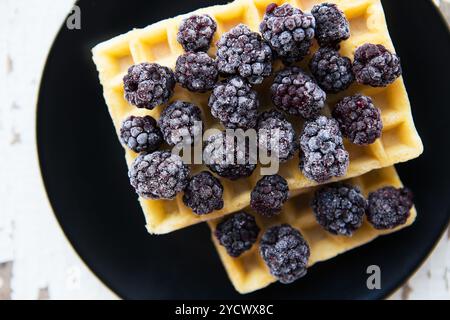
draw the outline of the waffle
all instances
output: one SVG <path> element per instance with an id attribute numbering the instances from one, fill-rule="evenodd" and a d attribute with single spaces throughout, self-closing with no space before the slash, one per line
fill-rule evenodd
<path id="1" fill-rule="evenodd" d="M 310 205 L 314 192 L 317 187 L 313 187 L 303 194 L 292 198 L 286 203 L 280 215 L 272 218 L 264 218 L 259 214 L 254 215 L 261 230 L 257 243 L 258 243 L 263 232 L 270 226 L 286 223 L 301 231 L 311 250 L 311 255 L 309 261 L 309 267 L 316 263 L 330 259 L 347 251 L 365 244 L 379 236 L 397 231 L 412 224 L 417 216 L 414 206 L 411 210 L 411 214 L 406 224 L 395 229 L 381 231 L 375 229 L 365 220 L 362 227 L 355 232 L 352 237 L 338 236 L 333 235 L 324 230 L 316 221 Z M 259 253 L 259 248 L 257 244 L 237 258 L 229 256 L 224 247 L 220 245 L 213 234 L 213 241 L 230 279 L 237 291 L 244 294 L 264 288 L 277 280 L 272 276 Z M 402 184 L 393 166 L 381 169 L 375 170 L 347 181 L 349 184 L 358 186 L 366 197 L 368 193 L 385 186 L 401 187 Z M 220 219 L 207 222 L 213 232 Z M 252 213 L 251 209 L 247 207 L 246 212 Z"/>
<path id="2" fill-rule="evenodd" d="M 118 134 L 122 121 L 129 115 L 150 115 L 158 119 L 163 106 L 159 106 L 153 110 L 139 109 L 129 104 L 124 98 L 123 77 L 131 65 L 143 62 L 155 62 L 173 68 L 178 56 L 182 54 L 183 50 L 176 40 L 177 29 L 182 19 L 190 14 L 161 21 L 142 29 L 136 29 L 95 46 L 93 50 L 93 58 L 98 70 L 106 102 Z M 375 104 L 381 109 L 384 126 L 382 137 L 370 146 L 364 147 L 353 145 L 346 142 L 346 147 L 350 154 L 350 165 L 347 175 L 339 180 L 358 176 L 372 170 L 389 166 L 415 158 L 422 153 L 423 147 L 414 125 L 407 94 L 402 77 L 386 88 L 372 88 L 355 84 L 343 93 L 329 97 L 328 101 L 331 105 L 344 95 L 350 95 L 358 92 L 372 97 Z M 150 233 L 163 234 L 203 221 L 217 218 L 248 206 L 251 189 L 260 177 L 258 168 L 251 177 L 234 182 L 221 178 L 224 189 L 224 208 L 209 215 L 197 216 L 183 204 L 181 194 L 173 201 L 139 199 L 146 218 L 147 228 Z M 334 0 L 345 13 L 350 22 L 352 35 L 349 40 L 342 42 L 341 53 L 352 58 L 356 48 L 367 42 L 381 44 L 390 50 L 395 51 L 388 32 L 382 6 L 379 0 Z M 267 5 L 273 2 L 283 3 L 287 2 L 308 12 L 313 5 L 323 1 L 309 0 L 291 0 L 287 1 L 265 0 L 237 0 L 226 5 L 216 6 L 200 9 L 195 13 L 207 13 L 216 19 L 218 26 L 213 43 L 217 41 L 221 35 L 239 23 L 244 23 L 256 32 Z M 318 185 L 304 177 L 298 167 L 299 160 L 297 155 L 293 160 L 281 165 L 280 172 L 288 182 L 292 195 L 300 194 L 304 189 Z M 171 100 L 184 100 L 197 104 L 202 110 L 205 128 L 221 127 L 211 116 L 207 104 L 208 94 L 191 93 L 177 85 Z M 271 79 L 269 79 L 255 89 L 260 92 L 261 107 L 270 107 L 269 87 Z M 137 154 L 126 149 L 126 158 L 129 166 Z M 296 118 L 297 133 L 303 124 Z M 193 173 L 206 168 L 200 166 L 194 166 Z M 214 56 L 216 47 L 212 45 L 209 54 Z M 299 65 L 306 67 L 309 56 Z M 323 114 L 330 114 L 330 110 L 327 106 Z M 275 63 L 274 68 L 279 69 L 281 64 Z M 317 46 L 310 51 L 316 51 Z"/>

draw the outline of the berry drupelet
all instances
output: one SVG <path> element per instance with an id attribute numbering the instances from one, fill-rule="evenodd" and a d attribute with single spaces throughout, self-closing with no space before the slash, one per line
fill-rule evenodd
<path id="1" fill-rule="evenodd" d="M 308 262 L 310 255 L 310 249 L 308 244 L 298 230 L 286 224 L 271 227 L 264 233 L 260 242 L 260 253 L 263 259 L 269 268 L 271 274 L 277 278 L 282 284 L 289 284 L 306 275 Z"/>
<path id="2" fill-rule="evenodd" d="M 250 30 L 246 25 L 240 24 L 223 34 L 217 44 L 217 61 L 219 72 L 225 76 L 234 75 L 238 75 L 245 79 L 251 84 L 259 84 L 272 73 L 272 51 L 269 45 L 263 41 L 259 34 Z"/>
<path id="3" fill-rule="evenodd" d="M 351 236 L 362 224 L 364 215 L 367 208 L 367 201 L 361 193 L 359 188 L 346 184 L 335 184 L 318 190 L 315 194 L 312 204 L 313 211 L 317 221 L 324 229 L 335 235 L 340 235 Z"/>
<path id="4" fill-rule="evenodd" d="M 323 3 L 313 7 L 311 12 L 316 20 L 316 26 L 315 35 L 318 42 L 321 47 L 338 45 L 342 41 L 348 39 L 350 36 L 350 28 L 349 23 L 344 14 L 335 4 L 329 3 Z"/>
<path id="5" fill-rule="evenodd" d="M 204 52 L 193 53 L 195 52 L 188 52 L 178 57 L 175 69 L 175 77 L 177 82 L 183 87 L 194 92 L 205 92 L 213 88 L 218 79 L 217 63 Z"/>
<path id="6" fill-rule="evenodd" d="M 211 170 L 220 176 L 231 180 L 235 180 L 250 176 L 256 168 L 256 155 L 250 153 L 249 143 L 245 143 L 245 147 L 238 142 L 238 138 L 232 135 L 228 135 L 225 131 L 220 133 L 210 136 L 206 142 L 203 154 L 205 163 Z"/>
<path id="7" fill-rule="evenodd" d="M 300 137 L 301 158 L 300 163 L 300 169 L 307 178 L 317 182 L 322 183 L 334 177 L 340 177 L 345 175 L 347 171 L 349 163 L 349 154 L 344 148 L 342 135 L 339 129 L 338 122 L 334 119 L 329 119 L 323 115 L 313 120 L 307 121 Z"/>
<path id="8" fill-rule="evenodd" d="M 262 113 L 258 118 L 257 124 L 258 136 L 258 144 L 260 151 L 264 150 L 267 154 L 268 157 L 274 157 L 281 163 L 288 161 L 293 157 L 297 147 L 296 135 L 292 125 L 281 112 L 275 110 L 271 110 Z"/>
<path id="9" fill-rule="evenodd" d="M 352 69 L 352 64 L 349 58 L 341 56 L 338 51 L 332 48 L 320 48 L 313 56 L 310 62 L 310 69 L 317 82 L 324 91 L 328 93 L 337 93 L 347 89 L 355 80 Z"/>
<path id="10" fill-rule="evenodd" d="M 353 143 L 359 145 L 368 145 L 374 143 L 377 139 L 381 137 L 383 127 L 380 110 L 374 106 L 371 98 L 363 95 L 354 95 L 356 96 L 346 97 L 337 103 L 332 113 L 334 118 L 338 121 L 340 129 L 344 137 L 348 138 Z"/>
<path id="11" fill-rule="evenodd" d="M 157 106 L 167 102 L 172 95 L 175 84 L 175 78 L 173 73 L 169 68 L 153 63 L 142 63 L 140 64 L 131 66 L 128 71 L 123 80 L 124 81 L 125 99 L 130 103 L 139 108 L 153 109 Z"/>
<path id="12" fill-rule="evenodd" d="M 413 194 L 409 189 L 404 188 L 385 187 L 369 194 L 369 205 L 367 214 L 368 220 L 375 228 L 381 230 L 392 229 L 401 225 L 405 224 L 410 215 L 410 211 L 413 205 Z"/>
<path id="13" fill-rule="evenodd" d="M 185 188 L 188 182 L 189 172 L 189 168 L 185 165 L 180 157 L 169 152 L 165 151 L 156 151 L 150 154 L 143 153 L 136 158 L 130 167 L 129 176 L 131 184 L 135 189 L 137 194 L 143 198 L 152 199 L 172 199 Z"/>
<path id="14" fill-rule="evenodd" d="M 302 60 L 308 53 L 312 43 L 316 23 L 314 17 L 310 14 L 304 13 L 299 9 L 292 7 L 289 3 L 279 6 L 272 4 L 267 7 L 263 20 L 260 25 L 260 31 L 263 37 L 271 47 L 274 53 L 286 63 L 291 63 Z"/>
<path id="15" fill-rule="evenodd" d="M 256 127 L 257 111 L 259 104 L 257 93 L 242 77 L 235 76 L 216 85 L 209 99 L 208 105 L 211 109 L 211 114 L 216 118 L 227 128 L 232 129 L 236 129 L 240 128 L 245 130 Z"/>
<path id="16" fill-rule="evenodd" d="M 202 136 L 203 128 L 201 114 L 201 110 L 196 106 L 190 103 L 181 101 L 176 101 L 163 110 L 163 111 L 158 122 L 166 142 L 172 146 L 182 143 L 188 145 L 193 143 L 197 137 Z"/>
<path id="17" fill-rule="evenodd" d="M 317 85 L 315 81 L 298 67 L 288 67 L 276 74 L 274 81 L 271 88 L 272 101 L 277 108 L 291 115 L 301 116 L 306 119 L 311 119 L 318 115 L 324 106 L 326 97 L 325 92 Z"/>
<path id="18" fill-rule="evenodd" d="M 241 211 L 225 218 L 218 224 L 214 233 L 217 239 L 222 246 L 224 246 L 228 254 L 233 257 L 239 257 L 244 252 L 250 249 L 257 239 L 260 230 L 253 216 L 243 211 Z"/>
<path id="19" fill-rule="evenodd" d="M 265 176 L 258 181 L 251 193 L 251 200 L 250 202 L 251 208 L 261 215 L 269 218 L 280 213 L 283 206 L 289 196 L 289 188 L 286 180 L 279 175 L 272 175 L 270 176 Z"/>
<path id="20" fill-rule="evenodd" d="M 399 57 L 395 54 L 390 52 L 382 45 L 366 44 L 356 49 L 353 66 L 353 70 L 357 81 L 362 84 L 377 87 L 385 87 L 392 83 L 402 74 L 402 70 Z"/>
<path id="21" fill-rule="evenodd" d="M 185 205 L 192 209 L 193 212 L 198 215 L 204 215 L 223 208 L 224 203 L 223 200 L 223 187 L 220 181 L 207 171 L 204 171 L 192 177 L 189 182 L 184 191 L 183 201 Z"/>
<path id="22" fill-rule="evenodd" d="M 130 116 L 124 120 L 120 129 L 120 138 L 121 142 L 136 153 L 143 152 L 152 152 L 158 149 L 161 145 L 163 141 L 163 137 L 161 132 L 157 125 L 155 119 L 148 115 L 143 117 L 135 116 Z"/>
<path id="23" fill-rule="evenodd" d="M 216 22 L 208 15 L 193 15 L 185 19 L 184 19 L 180 25 L 179 30 L 177 34 L 177 40 L 183 47 L 187 52 L 208 51 L 214 34 L 217 28 Z"/>

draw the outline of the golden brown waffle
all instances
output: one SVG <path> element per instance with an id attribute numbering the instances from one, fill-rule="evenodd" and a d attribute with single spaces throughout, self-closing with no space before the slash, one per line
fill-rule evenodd
<path id="1" fill-rule="evenodd" d="M 157 119 L 163 107 L 159 106 L 153 110 L 139 109 L 131 105 L 124 99 L 123 76 L 131 65 L 143 62 L 155 62 L 173 68 L 178 56 L 182 54 L 183 50 L 176 40 L 177 29 L 184 15 L 158 22 L 143 29 L 137 29 L 97 45 L 93 50 L 93 55 L 104 90 L 104 96 L 115 127 L 118 133 L 122 121 L 129 115 L 150 115 Z M 346 147 L 350 154 L 350 165 L 347 175 L 340 180 L 357 176 L 375 169 L 384 167 L 412 159 L 420 155 L 424 149 L 414 126 L 407 94 L 402 77 L 387 88 L 374 88 L 354 85 L 342 94 L 329 97 L 329 102 L 334 102 L 340 97 L 358 92 L 372 97 L 376 106 L 381 109 L 384 128 L 382 137 L 372 145 L 363 147 L 346 143 Z M 181 194 L 174 201 L 140 199 L 147 223 L 148 232 L 158 234 L 167 233 L 202 221 L 217 218 L 245 207 L 249 204 L 249 194 L 259 177 L 259 170 L 255 170 L 253 177 L 233 182 L 223 179 L 225 207 L 221 210 L 205 216 L 196 216 L 183 203 Z M 385 45 L 389 50 L 394 50 L 387 28 L 380 0 L 334 0 L 345 13 L 350 22 L 352 35 L 349 40 L 343 42 L 341 46 L 341 54 L 352 58 L 355 48 L 367 42 Z M 272 2 L 283 3 L 288 2 L 297 7 L 309 11 L 313 5 L 323 1 L 313 0 L 237 0 L 226 5 L 200 9 L 195 13 L 207 13 L 217 20 L 218 28 L 213 42 L 215 43 L 222 34 L 239 23 L 244 23 L 256 32 L 267 5 Z M 305 178 L 298 168 L 298 155 L 293 160 L 281 166 L 280 173 L 287 179 L 292 194 L 297 194 L 306 188 L 317 184 Z M 172 100 L 185 100 L 196 104 L 202 109 L 206 128 L 219 127 L 211 116 L 207 104 L 208 94 L 191 93 L 177 85 Z M 270 98 L 267 90 L 271 80 L 269 78 L 265 83 L 257 88 L 260 94 L 261 106 L 266 108 L 271 106 Z M 128 164 L 137 156 L 133 151 L 125 150 Z M 214 56 L 216 46 L 212 46 L 209 53 Z M 302 123 L 296 120 L 297 126 L 296 131 L 300 130 Z M 301 65 L 305 66 L 310 58 L 306 58 Z M 200 171 L 203 166 L 197 166 L 193 171 Z M 329 114 L 329 108 L 325 108 L 325 114 Z M 274 69 L 280 68 L 278 63 Z"/>
<path id="2" fill-rule="evenodd" d="M 283 210 L 279 216 L 271 218 L 264 218 L 257 214 L 254 215 L 261 230 L 258 240 L 250 249 L 237 258 L 229 256 L 224 247 L 219 244 L 216 238 L 212 236 L 216 248 L 231 281 L 238 292 L 243 293 L 248 293 L 265 287 L 277 280 L 272 276 L 260 255 L 258 243 L 263 232 L 270 226 L 286 223 L 301 231 L 311 250 L 311 255 L 309 261 L 309 266 L 332 258 L 347 251 L 367 243 L 379 236 L 397 231 L 412 224 L 416 217 L 416 209 L 412 208 L 411 215 L 406 224 L 392 230 L 382 231 L 375 229 L 365 220 L 362 227 L 355 232 L 352 237 L 338 236 L 333 235 L 324 230 L 316 221 L 310 205 L 316 187 L 310 189 L 304 194 L 291 198 L 284 206 Z M 402 185 L 394 167 L 390 167 L 382 169 L 375 170 L 358 177 L 347 180 L 349 184 L 358 186 L 366 197 L 368 193 L 385 186 L 401 187 Z M 208 222 L 212 232 L 221 219 Z M 247 207 L 246 212 L 253 213 L 251 209 Z"/>

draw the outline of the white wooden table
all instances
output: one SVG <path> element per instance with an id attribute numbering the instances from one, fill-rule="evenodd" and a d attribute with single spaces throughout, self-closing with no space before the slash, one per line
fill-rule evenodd
<path id="1" fill-rule="evenodd" d="M 58 225 L 50 208 L 39 172 L 35 139 L 35 114 L 37 93 L 42 70 L 50 46 L 59 28 L 72 8 L 73 0 L 0 0 L 0 173 L 0 299 L 116 299 L 115 295 L 98 280 L 86 267 L 69 244 Z M 450 228 L 428 260 L 406 285 L 393 295 L 391 299 L 450 299 Z M 442 1 L 441 6 L 450 14 L 450 5 Z"/>

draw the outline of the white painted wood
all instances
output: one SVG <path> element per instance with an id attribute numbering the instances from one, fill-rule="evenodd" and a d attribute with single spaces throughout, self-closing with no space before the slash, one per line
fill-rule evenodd
<path id="1" fill-rule="evenodd" d="M 0 177 L 0 298 L 27 299 L 47 298 L 56 299 L 112 299 L 116 298 L 85 266 L 68 243 L 58 225 L 51 211 L 40 176 L 36 154 L 35 137 L 35 108 L 40 77 L 47 53 L 55 35 L 72 6 L 72 0 L 0 0 Z M 449 236 L 446 235 L 427 262 L 410 280 L 407 286 L 393 295 L 391 299 L 450 299 L 450 263 Z"/>

